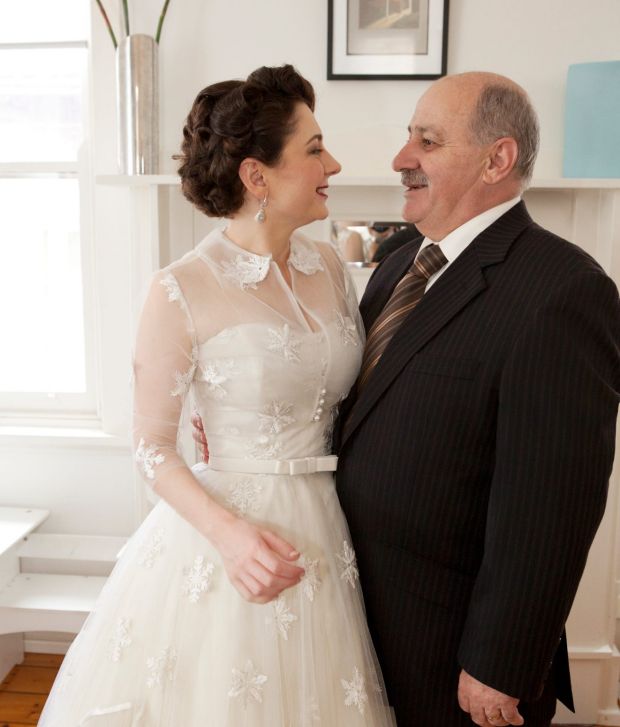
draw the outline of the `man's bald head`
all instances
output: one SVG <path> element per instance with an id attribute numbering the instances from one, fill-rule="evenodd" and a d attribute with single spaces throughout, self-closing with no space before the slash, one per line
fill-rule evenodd
<path id="1" fill-rule="evenodd" d="M 502 75 L 486 72 L 469 72 L 445 77 L 435 83 L 443 85 L 453 93 L 467 100 L 471 107 L 469 125 L 474 141 L 481 145 L 489 144 L 503 137 L 515 138 L 518 148 L 518 155 L 515 167 L 516 174 L 523 180 L 524 186 L 530 181 L 539 147 L 539 125 L 537 115 L 525 90 L 512 80 Z"/>

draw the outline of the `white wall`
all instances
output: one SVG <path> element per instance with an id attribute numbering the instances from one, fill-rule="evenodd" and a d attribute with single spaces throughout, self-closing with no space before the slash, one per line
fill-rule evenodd
<path id="1" fill-rule="evenodd" d="M 314 83 L 318 99 L 317 113 L 330 147 L 343 164 L 343 174 L 350 176 L 382 176 L 390 174 L 390 160 L 405 138 L 405 130 L 417 99 L 430 83 L 419 81 L 326 81 L 327 3 L 322 0 L 208 0 L 185 0 L 171 3 L 161 43 L 162 91 L 162 159 L 165 171 L 174 169 L 169 157 L 177 150 L 183 118 L 198 90 L 214 81 L 245 76 L 257 66 L 291 62 Z M 448 54 L 449 73 L 478 69 L 508 74 L 529 91 L 542 119 L 542 148 L 536 172 L 538 177 L 559 176 L 561 172 L 564 92 L 567 68 L 570 63 L 619 59 L 618 29 L 620 25 L 620 4 L 615 0 L 520 0 L 451 0 Z M 153 26 L 156 11 L 136 22 L 144 32 Z M 149 3 L 157 8 L 158 0 Z"/>

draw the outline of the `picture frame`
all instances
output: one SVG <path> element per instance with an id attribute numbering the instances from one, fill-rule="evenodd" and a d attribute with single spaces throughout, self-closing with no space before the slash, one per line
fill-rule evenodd
<path id="1" fill-rule="evenodd" d="M 327 80 L 430 80 L 446 75 L 448 34 L 449 0 L 328 0 L 328 43 Z"/>

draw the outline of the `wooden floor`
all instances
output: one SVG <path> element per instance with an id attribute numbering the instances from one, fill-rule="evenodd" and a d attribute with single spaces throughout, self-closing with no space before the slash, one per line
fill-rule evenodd
<path id="1" fill-rule="evenodd" d="M 41 712 L 63 658 L 62 655 L 54 655 L 31 653 L 26 653 L 23 662 L 11 670 L 0 686 L 0 727 L 22 727 L 37 725 Z"/>
<path id="2" fill-rule="evenodd" d="M 53 655 L 33 653 L 26 653 L 23 662 L 11 670 L 5 679 L 0 685 L 0 727 L 25 727 L 37 724 L 43 707 L 63 658 L 62 655 Z M 572 725 L 572 727 L 596 727 L 593 725 Z"/>

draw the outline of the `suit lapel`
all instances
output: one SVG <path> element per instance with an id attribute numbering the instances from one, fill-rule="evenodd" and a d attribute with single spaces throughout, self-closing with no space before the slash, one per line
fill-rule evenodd
<path id="1" fill-rule="evenodd" d="M 346 416 L 350 411 L 350 418 L 339 446 L 343 446 L 352 433 L 372 409 L 377 401 L 390 386 L 410 359 L 456 315 L 485 289 L 487 285 L 483 271 L 485 267 L 503 262 L 511 245 L 524 228 L 533 223 L 521 201 L 475 239 L 430 289 L 419 304 L 407 317 L 388 345 L 376 368 L 357 400 L 348 402 L 347 412 L 342 412 Z M 368 306 L 366 326 L 370 326 L 387 300 L 389 293 L 377 312 L 375 304 Z M 390 286 L 390 294 L 394 286 Z"/>

